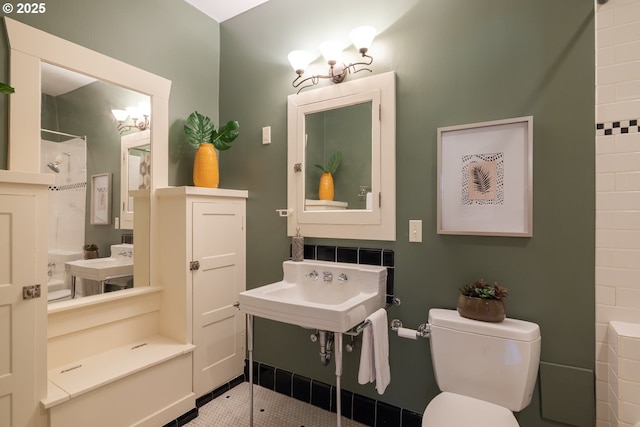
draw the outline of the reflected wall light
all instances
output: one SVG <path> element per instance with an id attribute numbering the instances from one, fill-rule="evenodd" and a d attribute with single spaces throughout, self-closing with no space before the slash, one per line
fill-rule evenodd
<path id="1" fill-rule="evenodd" d="M 125 110 L 119 109 L 113 109 L 112 113 L 118 123 L 117 128 L 120 133 L 128 131 L 132 129 L 145 130 L 150 128 L 150 104 L 142 102 L 140 102 L 137 107 L 129 106 Z M 127 122 L 129 118 L 131 122 Z"/>
<path id="2" fill-rule="evenodd" d="M 317 85 L 321 79 L 329 79 L 334 83 L 339 83 L 343 81 L 348 73 L 354 73 L 365 70 L 372 72 L 370 68 L 358 68 L 358 66 L 362 66 L 366 67 L 372 64 L 373 60 L 372 56 L 366 54 L 370 47 L 376 34 L 376 30 L 372 27 L 368 26 L 362 26 L 354 29 L 348 34 L 353 44 L 364 59 L 359 62 L 353 62 L 346 65 L 340 61 L 344 47 L 343 43 L 336 41 L 327 41 L 322 43 L 319 47 L 322 54 L 329 67 L 329 71 L 327 75 L 314 75 L 303 79 L 303 74 L 310 64 L 315 59 L 311 53 L 301 50 L 294 50 L 288 54 L 288 59 L 297 76 L 292 82 L 292 86 L 299 89 L 297 93 L 308 87 Z"/>

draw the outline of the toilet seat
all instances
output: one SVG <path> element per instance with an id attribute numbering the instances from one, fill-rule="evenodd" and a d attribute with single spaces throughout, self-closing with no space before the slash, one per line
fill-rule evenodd
<path id="1" fill-rule="evenodd" d="M 488 402 L 454 393 L 446 392 L 442 392 L 433 399 L 428 405 L 423 415 L 422 427 L 463 427 L 467 426 L 482 427 L 519 427 L 517 420 L 511 411 L 504 407 Z"/>

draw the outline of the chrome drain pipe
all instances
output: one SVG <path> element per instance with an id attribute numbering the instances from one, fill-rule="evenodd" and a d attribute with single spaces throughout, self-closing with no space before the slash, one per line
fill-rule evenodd
<path id="1" fill-rule="evenodd" d="M 318 336 L 320 343 L 320 359 L 322 366 L 327 366 L 330 362 L 332 353 L 334 333 L 327 331 L 318 331 Z"/>

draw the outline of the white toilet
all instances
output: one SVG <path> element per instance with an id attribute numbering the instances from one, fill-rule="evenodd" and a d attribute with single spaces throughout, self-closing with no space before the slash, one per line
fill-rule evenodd
<path id="1" fill-rule="evenodd" d="M 458 427 L 462 426 L 513 427 L 519 426 L 512 411 L 520 411 L 530 403 L 536 381 L 539 363 L 541 340 L 539 326 L 534 323 L 508 318 L 499 323 L 482 322 L 461 317 L 456 310 L 430 309 L 429 322 L 431 328 L 430 345 L 436 382 L 442 392 L 429 403 L 423 415 L 422 427 Z"/>

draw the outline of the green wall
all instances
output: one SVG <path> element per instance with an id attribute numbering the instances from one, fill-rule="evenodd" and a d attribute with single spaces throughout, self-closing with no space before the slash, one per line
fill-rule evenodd
<path id="1" fill-rule="evenodd" d="M 170 176 L 169 183 L 177 185 L 192 184 L 191 177 L 194 151 L 184 143 L 183 129 L 184 120 L 194 109 L 209 116 L 217 122 L 218 116 L 220 44 L 220 24 L 200 12 L 184 1 L 124 0 L 99 1 L 95 0 L 56 0 L 46 4 L 47 11 L 42 15 L 10 14 L 10 18 L 141 68 L 172 81 L 169 105 Z M 9 98 L 3 94 L 0 98 L 0 169 L 7 169 L 7 105 Z M 9 82 L 9 54 L 4 23 L 0 21 L 0 81 Z"/>
<path id="2" fill-rule="evenodd" d="M 307 137 L 305 152 L 305 198 L 318 200 L 319 182 L 322 172 L 316 165 L 327 166 L 331 157 L 337 152 L 341 152 L 341 161 L 333 178 L 335 185 L 335 201 L 348 202 L 348 209 L 365 209 L 366 198 L 359 196 L 360 186 L 366 186 L 371 189 L 371 160 L 372 153 L 371 142 L 372 138 L 371 127 L 372 106 L 370 102 L 345 107 L 338 109 L 317 112 L 305 115 L 305 132 Z"/>
<path id="3" fill-rule="evenodd" d="M 210 116 L 217 122 L 239 119 L 242 131 L 232 150 L 221 153 L 221 187 L 248 189 L 247 286 L 251 288 L 281 279 L 281 262 L 289 257 L 285 220 L 274 211 L 286 207 L 286 97 L 296 91 L 289 85 L 295 76 L 285 58 L 290 50 L 316 46 L 323 40 L 344 36 L 353 26 L 374 25 L 380 32 L 372 48 L 374 74 L 394 70 L 397 75 L 397 242 L 308 239 L 310 243 L 389 248 L 396 252 L 396 292 L 403 304 L 389 311 L 390 318 L 399 318 L 410 328 L 426 321 L 429 307 L 454 307 L 458 287 L 478 277 L 499 282 L 511 290 L 507 305 L 508 315 L 536 322 L 542 327 L 542 361 L 589 370 L 594 370 L 594 3 L 586 0 L 352 0 L 348 2 L 328 0 L 319 5 L 292 0 L 272 0 L 220 25 L 183 2 L 58 0 L 48 4 L 45 15 L 11 15 L 15 19 L 172 80 L 170 104 L 170 185 L 191 185 L 193 151 L 185 147 L 182 125 L 193 109 Z M 527 115 L 534 115 L 534 236 L 530 239 L 436 235 L 436 131 L 438 127 Z M 390 336 L 392 382 L 383 396 L 378 396 L 372 386 L 356 385 L 358 353 L 345 353 L 344 388 L 420 413 L 437 391 L 430 364 L 428 340 L 412 341 Z M 308 341 L 309 330 L 263 320 L 256 321 L 256 360 L 333 384 L 333 366 L 320 366 L 317 345 Z M 540 418 L 540 397 L 536 394 L 531 405 L 517 416 L 523 426 L 558 425 Z M 0 168 L 6 168 L 7 127 L 7 96 L 0 97 Z M 8 52 L 5 33 L 0 31 L 0 81 L 8 81 Z M 423 243 L 408 243 L 408 219 L 423 219 Z M 272 127 L 272 145 L 261 145 L 261 127 Z M 558 407 L 568 403 L 557 399 Z"/>
<path id="4" fill-rule="evenodd" d="M 221 187 L 248 189 L 247 287 L 252 288 L 281 279 L 281 264 L 289 255 L 286 221 L 274 211 L 286 207 L 286 97 L 296 91 L 289 85 L 295 76 L 285 57 L 290 50 L 316 47 L 322 40 L 345 36 L 352 27 L 369 24 L 380 30 L 371 50 L 374 73 L 397 72 L 397 242 L 306 239 L 309 243 L 394 249 L 396 294 L 403 304 L 389 311 L 389 318 L 399 318 L 410 328 L 426 321 L 429 307 L 454 308 L 459 286 L 480 277 L 508 287 L 511 295 L 506 304 L 509 316 L 539 323 L 542 335 L 542 360 L 564 366 L 594 370 L 594 9 L 591 0 L 440 0 L 420 1 L 354 0 L 347 2 L 332 0 L 312 5 L 293 0 L 273 0 L 221 24 L 220 120 L 239 119 L 243 130 L 233 149 L 221 154 Z M 436 132 L 438 127 L 522 116 L 534 115 L 534 226 L 532 238 L 445 236 L 436 234 Z M 357 386 L 358 352 L 345 354 L 343 388 L 419 412 L 438 391 L 431 371 L 428 340 L 412 341 L 390 336 L 392 382 L 383 396 L 378 396 L 372 386 Z M 255 360 L 334 384 L 333 365 L 322 367 L 317 359 L 318 346 L 308 341 L 309 330 L 257 319 L 255 338 Z M 540 417 L 540 398 L 537 392 L 531 405 L 518 415 L 522 426 L 557 425 Z M 408 219 L 423 220 L 423 243 L 408 243 Z M 272 144 L 261 145 L 261 127 L 271 126 Z M 562 407 L 569 400 L 551 403 Z M 577 393 L 594 393 L 588 388 Z"/>

